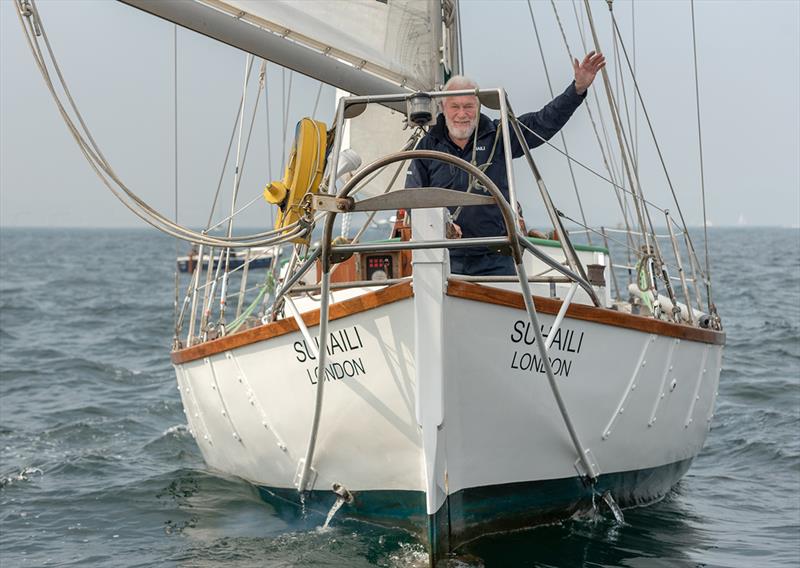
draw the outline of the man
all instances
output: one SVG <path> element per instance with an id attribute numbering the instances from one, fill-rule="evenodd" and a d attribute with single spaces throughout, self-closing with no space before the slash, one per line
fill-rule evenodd
<path id="1" fill-rule="evenodd" d="M 509 199 L 506 166 L 502 140 L 498 137 L 499 120 L 492 120 L 479 112 L 480 106 L 477 96 L 472 95 L 445 97 L 441 104 L 442 112 L 417 147 L 451 154 L 482 167 L 489 178 L 496 184 L 507 200 Z M 576 59 L 573 63 L 575 78 L 565 91 L 539 111 L 518 116 L 518 120 L 537 134 L 531 133 L 523 127 L 522 131 L 529 148 L 537 147 L 557 133 L 564 125 L 582 102 L 597 73 L 606 64 L 602 54 L 590 52 L 581 63 Z M 450 250 L 451 273 L 471 275 L 515 275 L 515 270 L 512 258 L 495 253 L 484 246 Z M 467 173 L 441 161 L 429 160 L 413 160 L 408 172 L 405 187 L 440 187 L 466 191 L 469 183 Z M 506 234 L 505 225 L 499 208 L 495 206 L 463 207 L 453 225 L 455 236 L 465 238 L 499 236 Z M 478 89 L 477 84 L 464 76 L 454 76 L 444 86 L 444 91 Z M 511 140 L 512 157 L 523 156 L 523 149 L 512 132 Z M 474 187 L 472 191 L 483 192 L 482 188 Z"/>

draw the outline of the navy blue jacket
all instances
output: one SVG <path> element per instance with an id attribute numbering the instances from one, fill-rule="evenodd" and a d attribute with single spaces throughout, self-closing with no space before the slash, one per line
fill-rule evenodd
<path id="1" fill-rule="evenodd" d="M 524 114 L 518 117 L 519 121 L 547 140 L 556 134 L 565 124 L 584 99 L 585 95 L 577 95 L 573 81 L 566 90 L 537 112 Z M 441 161 L 417 159 L 412 161 L 407 174 L 405 188 L 426 187 L 439 187 L 466 191 L 468 184 L 468 173 Z M 463 207 L 456 222 L 461 228 L 463 238 L 497 236 L 507 234 L 500 209 L 493 205 Z M 439 114 L 436 122 L 418 144 L 417 149 L 435 150 L 454 155 L 468 162 L 472 160 L 474 133 L 463 150 L 449 138 L 443 114 Z M 500 122 L 480 114 L 478 126 L 476 164 L 480 166 L 488 161 Z M 499 138 L 491 163 L 485 172 L 509 201 L 507 171 L 502 140 Z M 474 247 L 466 249 L 451 249 L 451 256 L 457 256 L 487 253 L 486 247 Z M 542 140 L 521 127 L 528 147 L 533 148 L 543 144 Z M 512 130 L 511 135 L 512 158 L 523 156 L 523 150 Z M 472 192 L 481 193 L 485 191 L 476 186 Z"/>

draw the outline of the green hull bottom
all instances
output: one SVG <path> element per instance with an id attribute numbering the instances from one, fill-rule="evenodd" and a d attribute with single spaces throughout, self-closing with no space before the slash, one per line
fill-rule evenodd
<path id="1" fill-rule="evenodd" d="M 577 477 L 552 480 L 523 482 L 467 488 L 450 495 L 434 515 L 426 515 L 425 493 L 417 491 L 374 490 L 353 492 L 353 501 L 343 506 L 336 516 L 364 520 L 383 525 L 403 528 L 426 538 L 432 564 L 464 544 L 484 534 L 511 531 L 566 519 L 578 511 L 588 510 L 596 503 L 600 506 L 600 495 L 609 490 L 621 507 L 647 504 L 662 499 L 687 471 L 692 460 L 688 459 L 653 468 L 601 475 L 594 488 L 587 486 Z M 302 511 L 305 516 L 318 516 L 323 520 L 335 502 L 337 496 L 330 490 L 315 490 L 306 494 L 302 501 L 296 490 L 258 487 L 262 498 L 274 506 L 281 515 L 296 517 Z"/>

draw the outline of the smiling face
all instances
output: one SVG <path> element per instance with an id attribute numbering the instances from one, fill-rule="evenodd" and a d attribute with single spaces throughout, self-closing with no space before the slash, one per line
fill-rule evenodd
<path id="1" fill-rule="evenodd" d="M 453 141 L 462 148 L 464 147 L 477 126 L 479 107 L 477 96 L 471 95 L 463 95 L 465 96 L 446 97 L 443 102 L 443 112 L 447 128 L 450 136 Z"/>

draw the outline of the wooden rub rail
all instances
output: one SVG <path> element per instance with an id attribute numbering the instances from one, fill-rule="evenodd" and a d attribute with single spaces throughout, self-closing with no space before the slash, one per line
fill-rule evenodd
<path id="1" fill-rule="evenodd" d="M 658 320 L 651 317 L 630 314 L 609 309 L 577 304 L 571 304 L 566 313 L 566 317 L 577 320 L 587 321 L 682 339 L 721 345 L 725 343 L 725 333 L 721 332 Z M 447 296 L 504 306 L 525 310 L 523 296 L 519 293 L 462 281 L 451 279 L 448 281 Z M 561 306 L 561 300 L 535 296 L 535 308 L 541 313 L 556 315 Z"/>
<path id="2" fill-rule="evenodd" d="M 243 346 L 255 343 L 297 331 L 299 327 L 292 317 L 253 328 L 214 340 L 172 352 L 171 359 L 173 364 L 179 364 L 188 362 Z M 331 304 L 330 309 L 330 320 L 339 319 L 411 297 L 413 293 L 410 282 L 404 282 L 380 290 L 369 292 L 354 298 Z M 320 313 L 319 308 L 302 314 L 303 319 L 308 328 L 319 324 Z"/>
<path id="3" fill-rule="evenodd" d="M 725 333 L 657 320 L 650 317 L 634 315 L 603 308 L 574 304 L 567 309 L 566 316 L 572 319 L 587 321 L 671 337 L 719 345 L 725 344 Z M 300 329 L 292 317 L 281 320 L 173 352 L 171 358 L 173 364 L 181 364 L 290 333 Z M 367 292 L 354 298 L 331 304 L 330 309 L 330 320 L 336 320 L 411 297 L 413 293 L 411 282 L 406 281 L 380 290 Z M 448 296 L 524 310 L 524 301 L 519 293 L 450 278 L 447 291 Z M 561 305 L 561 300 L 535 296 L 536 309 L 541 313 L 556 315 Z M 319 324 L 319 308 L 302 314 L 303 320 L 309 328 Z"/>

